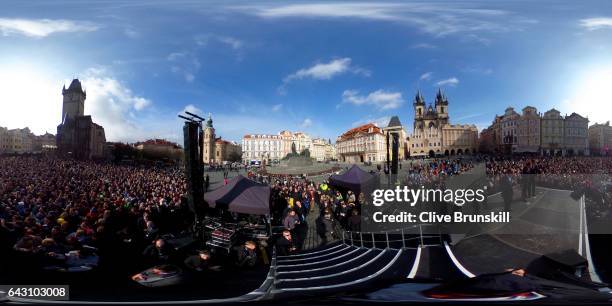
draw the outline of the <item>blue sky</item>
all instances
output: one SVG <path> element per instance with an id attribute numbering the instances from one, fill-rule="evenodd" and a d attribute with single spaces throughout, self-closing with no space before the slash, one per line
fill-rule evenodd
<path id="1" fill-rule="evenodd" d="M 413 115 L 412 100 L 418 88 L 431 103 L 439 86 L 449 96 L 451 123 L 472 123 L 484 128 L 509 105 L 519 109 L 530 104 L 542 111 L 555 107 L 564 113 L 578 112 L 597 122 L 610 120 L 612 90 L 608 84 L 612 77 L 612 3 L 608 1 L 506 1 L 349 2 L 159 1 L 111 1 L 3 1 L 0 13 L 0 94 L 0 126 L 17 127 L 29 126 L 35 133 L 54 132 L 61 116 L 61 87 L 75 77 L 82 79 L 88 93 L 85 112 L 94 116 L 94 120 L 104 126 L 109 140 L 132 141 L 155 137 L 181 140 L 181 122 L 175 115 L 185 109 L 213 115 L 218 136 L 237 141 L 246 133 L 275 133 L 282 129 L 299 130 L 332 140 L 349 128 L 372 121 L 386 124 L 390 116 L 398 114 L 410 133 Z"/>

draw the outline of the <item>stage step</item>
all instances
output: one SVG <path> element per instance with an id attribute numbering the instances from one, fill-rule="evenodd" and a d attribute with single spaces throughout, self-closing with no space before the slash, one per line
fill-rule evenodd
<path id="1" fill-rule="evenodd" d="M 355 256 L 352 258 L 337 264 L 318 268 L 313 268 L 301 270 L 291 271 L 277 272 L 276 277 L 278 279 L 283 279 L 302 278 L 313 277 L 326 274 L 333 274 L 351 269 L 359 266 L 369 261 L 383 251 L 380 249 L 366 249 L 365 252 Z"/>
<path id="2" fill-rule="evenodd" d="M 300 279 L 292 281 L 287 279 L 283 280 L 277 280 L 274 287 L 269 293 L 276 298 L 287 298 L 297 296 L 306 297 L 337 292 L 363 290 L 377 283 L 405 278 L 411 265 L 414 260 L 415 254 L 414 250 L 410 249 L 385 249 L 367 262 L 356 268 L 347 270 L 346 273 L 339 272 L 331 274 L 322 274 L 309 279 Z"/>
<path id="3" fill-rule="evenodd" d="M 292 271 L 296 271 L 312 269 L 325 267 L 341 263 L 349 260 L 367 251 L 367 249 L 363 248 L 351 247 L 348 251 L 328 259 L 323 260 L 319 260 L 315 259 L 311 261 L 304 263 L 300 264 L 286 263 L 278 263 L 276 272 Z"/>

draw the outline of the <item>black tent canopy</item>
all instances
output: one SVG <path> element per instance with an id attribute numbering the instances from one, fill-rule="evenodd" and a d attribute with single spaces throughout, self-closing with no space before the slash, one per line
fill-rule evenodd
<path id="1" fill-rule="evenodd" d="M 361 192 L 367 192 L 375 186 L 377 176 L 369 173 L 363 170 L 359 167 L 357 165 L 353 165 L 349 170 L 342 174 L 336 175 L 332 175 L 329 180 L 329 184 L 333 187 L 341 189 L 351 190 L 357 195 Z"/>
<path id="2" fill-rule="evenodd" d="M 205 200 L 211 208 L 224 208 L 231 212 L 258 215 L 269 215 L 270 211 L 269 203 L 270 199 L 270 187 L 264 184 L 260 184 L 241 175 L 238 175 L 230 180 L 228 184 L 213 191 L 209 192 L 204 195 Z"/>

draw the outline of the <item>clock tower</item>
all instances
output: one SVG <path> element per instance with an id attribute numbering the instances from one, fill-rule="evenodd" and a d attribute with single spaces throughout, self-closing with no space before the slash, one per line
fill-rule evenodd
<path id="1" fill-rule="evenodd" d="M 82 88 L 81 82 L 77 79 L 74 79 L 67 90 L 64 85 L 62 90 L 63 100 L 62 118 L 61 119 L 63 123 L 68 119 L 73 119 L 84 116 L 84 104 L 86 97 L 86 92 Z"/>

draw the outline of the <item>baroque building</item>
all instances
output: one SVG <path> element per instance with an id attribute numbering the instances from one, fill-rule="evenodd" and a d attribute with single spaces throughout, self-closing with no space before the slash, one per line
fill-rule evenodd
<path id="1" fill-rule="evenodd" d="M 315 158 L 313 155 L 314 140 L 307 134 L 303 132 L 292 132 L 284 129 L 277 134 L 248 134 L 243 136 L 242 143 L 242 156 L 243 162 L 258 161 L 277 162 L 286 157 L 293 150 L 299 154 L 306 151 L 310 152 L 311 157 Z"/>
<path id="2" fill-rule="evenodd" d="M 32 133 L 29 128 L 8 129 L 4 127 L 0 127 L 0 154 L 11 154 L 34 153 L 38 153 L 54 151 L 56 147 L 56 142 L 55 135 L 48 133 L 38 136 Z"/>
<path id="3" fill-rule="evenodd" d="M 219 164 L 225 162 L 235 162 L 241 160 L 242 150 L 239 144 L 222 139 L 221 137 L 217 138 L 214 130 L 212 117 L 210 115 L 203 128 L 202 134 L 203 160 L 204 164 Z"/>
<path id="4" fill-rule="evenodd" d="M 370 123 L 351 129 L 339 136 L 336 141 L 336 154 L 339 161 L 351 163 L 376 162 L 382 162 L 386 160 L 386 146 L 385 137 L 381 129 L 373 123 Z"/>
<path id="5" fill-rule="evenodd" d="M 605 123 L 597 123 L 592 125 L 588 130 L 588 136 L 590 148 L 590 152 L 595 155 L 604 156 L 612 156 L 612 128 L 609 121 Z"/>
<path id="6" fill-rule="evenodd" d="M 315 159 L 317 161 L 328 161 L 334 159 L 335 155 L 334 151 L 334 147 L 329 140 L 327 140 L 320 138 L 316 138 L 312 140 L 312 144 L 310 150 L 310 157 Z"/>
<path id="7" fill-rule="evenodd" d="M 501 141 L 500 145 L 501 147 L 501 151 L 504 152 L 511 153 L 516 151 L 518 146 L 518 126 L 520 115 L 515 112 L 514 108 L 508 107 L 505 111 L 503 117 L 502 115 L 500 121 Z"/>
<path id="8" fill-rule="evenodd" d="M 564 118 L 564 149 L 568 155 L 589 155 L 588 126 L 589 120 L 576 113 L 572 113 Z"/>
<path id="9" fill-rule="evenodd" d="M 58 154 L 62 156 L 70 157 L 78 159 L 92 159 L 103 158 L 105 153 L 105 145 L 106 141 L 104 127 L 94 123 L 90 115 L 84 116 L 84 110 L 86 93 L 83 89 L 81 83 L 78 79 L 73 79 L 68 88 L 63 87 L 62 92 L 63 97 L 62 120 L 57 129 L 56 141 Z"/>
<path id="10" fill-rule="evenodd" d="M 449 114 L 449 103 L 447 98 L 439 88 L 433 105 L 427 105 L 421 93 L 417 92 L 413 105 L 415 115 L 413 128 L 413 132 L 409 138 L 409 152 L 411 157 L 431 157 L 444 155 L 469 154 L 476 152 L 478 143 L 478 131 L 475 125 L 451 125 Z"/>
<path id="11" fill-rule="evenodd" d="M 508 107 L 502 116 L 496 116 L 492 124 L 482 132 L 486 134 L 486 139 L 491 142 L 495 152 L 508 154 L 515 153 L 539 153 L 543 155 L 590 155 L 590 148 L 589 141 L 591 134 L 588 124 L 588 119 L 576 113 L 562 117 L 559 111 L 553 108 L 541 115 L 535 107 L 528 106 L 522 109 L 522 114 L 516 113 L 512 107 Z"/>
<path id="12" fill-rule="evenodd" d="M 544 113 L 541 120 L 541 148 L 546 154 L 555 155 L 560 154 L 564 146 L 564 121 L 559 111 L 554 108 Z"/>
<path id="13" fill-rule="evenodd" d="M 517 131 L 518 139 L 516 151 L 519 152 L 539 152 L 541 139 L 540 138 L 540 127 L 541 121 L 540 115 L 535 107 L 529 106 L 523 108 L 522 113 L 518 119 L 518 126 Z"/>

